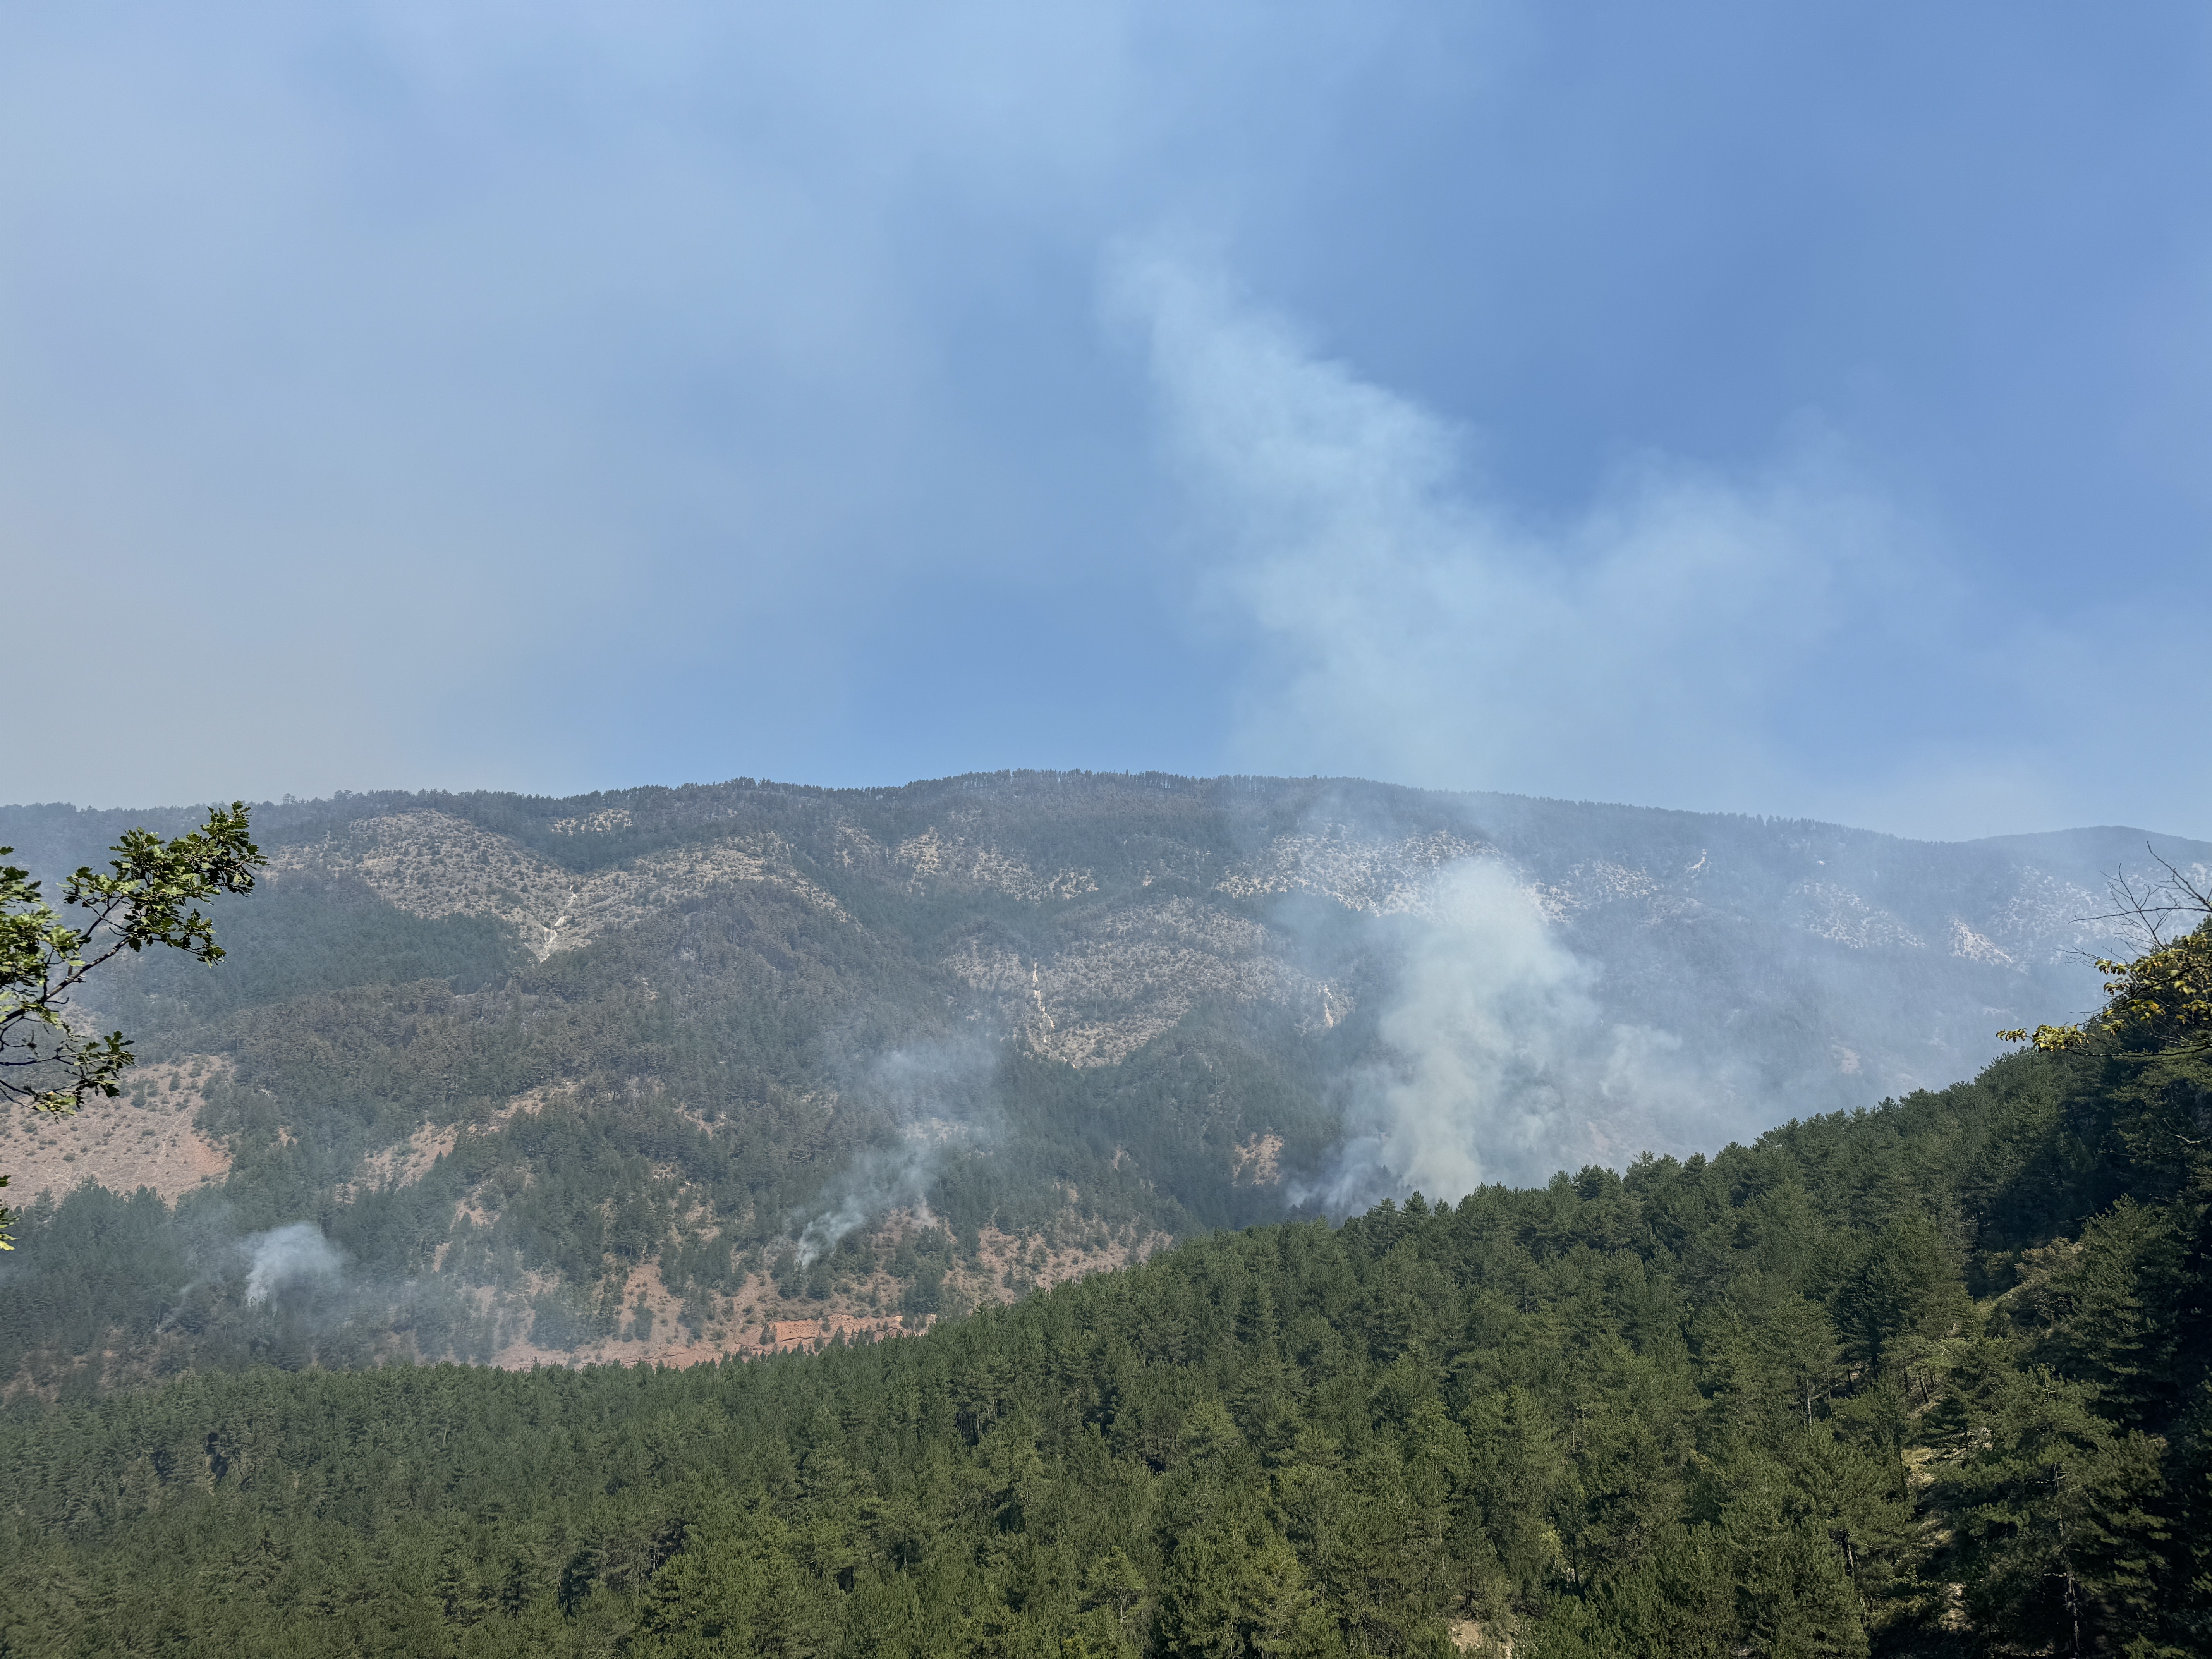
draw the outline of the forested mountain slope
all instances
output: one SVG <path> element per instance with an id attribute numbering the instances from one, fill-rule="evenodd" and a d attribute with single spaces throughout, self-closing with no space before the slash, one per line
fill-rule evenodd
<path id="1" fill-rule="evenodd" d="M 1517 1191 L 1487 1186 L 1455 1205 L 1386 1205 L 1337 1230 L 1310 1221 L 1219 1234 L 910 1340 L 684 1370 L 422 1369 L 195 1375 L 155 1390 L 53 1407 L 20 1397 L 0 1427 L 8 1534 L 0 1565 L 0 1649 L 9 1653 L 843 1655 L 1517 1655 L 1522 1659 L 1893 1654 L 2201 1654 L 2211 1644 L 2206 1299 L 2212 1066 L 2106 1049 L 2002 1060 L 1975 1083 L 1790 1126 L 1710 1158 L 1644 1160 Z"/>
<path id="2" fill-rule="evenodd" d="M 100 1015 L 136 1034 L 148 1061 L 129 1099 L 72 1123 L 13 1124 L 0 1154 L 27 1206 L 22 1250 L 0 1272 L 0 1376 L 50 1396 L 203 1365 L 455 1356 L 517 1365 L 562 1356 L 700 1358 L 905 1325 L 1131 1259 L 1194 1231 L 1349 1207 L 1417 1183 L 1424 1166 L 1374 1127 L 1376 1113 L 1419 1113 L 1423 1052 L 1457 1064 L 1461 1015 L 1531 1015 L 1547 1042 L 1489 1079 L 1495 1119 L 1440 1122 L 1425 1158 L 1451 1155 L 1491 1180 L 1694 1146 L 1966 1074 L 1993 1051 L 1996 1027 L 2064 1015 L 2094 998 L 2080 951 L 2112 952 L 2100 884 L 2136 832 L 1936 846 L 1820 825 L 1313 781 L 1017 773 L 858 792 L 738 781 L 553 801 L 502 795 L 372 795 L 255 809 L 272 872 L 264 890 L 219 910 L 229 959 L 214 969 L 149 959 L 108 982 Z M 129 824 L 179 829 L 190 813 L 0 810 L 0 838 L 46 872 L 88 860 Z M 1473 866 L 1504 871 L 1535 929 L 1498 933 L 1453 883 Z M 2160 840 L 2169 858 L 2212 860 L 2212 847 Z"/>

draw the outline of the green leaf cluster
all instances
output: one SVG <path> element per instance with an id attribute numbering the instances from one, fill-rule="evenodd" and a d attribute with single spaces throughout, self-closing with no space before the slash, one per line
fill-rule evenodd
<path id="1" fill-rule="evenodd" d="M 106 874 L 82 866 L 64 881 L 64 902 L 88 914 L 71 926 L 42 898 L 42 886 L 24 867 L 0 864 L 0 1107 L 23 1106 L 53 1114 L 74 1113 L 88 1097 L 116 1097 L 121 1074 L 136 1061 L 131 1045 L 119 1030 L 100 1036 L 76 1012 L 75 1000 L 93 971 L 126 951 L 136 955 L 150 945 L 166 945 L 204 965 L 222 959 L 210 921 L 198 907 L 222 895 L 250 892 L 264 859 L 249 837 L 248 811 L 243 802 L 210 810 L 203 827 L 167 841 L 142 828 L 123 833 Z M 9 1212 L 0 1209 L 0 1249 L 11 1249 Z M 0 859 L 15 849 L 0 846 Z"/>

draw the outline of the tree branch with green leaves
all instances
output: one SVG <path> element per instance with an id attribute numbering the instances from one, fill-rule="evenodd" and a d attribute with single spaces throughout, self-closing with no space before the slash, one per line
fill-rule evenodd
<path id="1" fill-rule="evenodd" d="M 81 866 L 64 884 L 64 902 L 88 913 L 72 924 L 45 901 L 41 884 L 18 866 L 0 866 L 0 1103 L 54 1114 L 74 1114 L 88 1097 L 118 1096 L 119 1075 L 136 1062 L 130 1042 L 119 1030 L 100 1036 L 75 1009 L 76 998 L 93 972 L 125 951 L 137 954 L 150 945 L 181 950 L 199 962 L 214 963 L 224 956 L 201 906 L 222 895 L 250 893 L 266 860 L 249 837 L 248 808 L 236 801 L 228 809 L 212 808 L 201 828 L 167 842 L 143 829 L 130 830 L 116 843 L 107 874 Z M 10 1249 L 8 1212 L 0 1208 L 0 1249 Z"/>
<path id="2" fill-rule="evenodd" d="M 2212 886 L 2199 873 L 2185 872 L 2154 852 L 2165 877 L 2141 886 L 2122 873 L 2112 884 L 2117 908 L 2099 920 L 2126 921 L 2139 933 L 2148 948 L 2130 961 L 2097 959 L 2095 965 L 2106 976 L 2106 1007 L 2080 1024 L 2001 1030 L 1997 1037 L 2051 1053 L 2090 1050 L 2107 1051 L 2148 1060 L 2212 1052 Z"/>

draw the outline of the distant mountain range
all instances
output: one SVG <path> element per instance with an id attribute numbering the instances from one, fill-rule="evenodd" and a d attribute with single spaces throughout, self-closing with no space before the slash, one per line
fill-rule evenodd
<path id="1" fill-rule="evenodd" d="M 213 970 L 147 957 L 108 983 L 98 1012 L 137 1034 L 148 1062 L 131 1100 L 64 1127 L 16 1125 L 0 1149 L 15 1196 L 50 1191 L 0 1284 L 0 1367 L 37 1380 L 179 1359 L 453 1352 L 515 1364 L 567 1353 L 680 1354 L 792 1340 L 801 1320 L 908 1322 L 1140 1254 L 1167 1237 L 1439 1183 L 1540 1180 L 1553 1169 L 1697 1148 L 1969 1075 L 1997 1052 L 1996 1029 L 2073 1015 L 2100 1000 L 2092 957 L 2130 951 L 2105 890 L 2116 872 L 2212 866 L 2212 845 L 2118 827 L 1932 844 L 1814 823 L 1403 789 L 1358 781 L 1009 772 L 862 791 L 738 781 L 552 800 L 503 794 L 365 794 L 255 809 L 270 879 L 217 916 L 231 957 Z M 73 868 L 134 823 L 174 832 L 192 812 L 0 808 L 0 838 L 42 872 Z M 286 1268 L 268 1239 L 305 1223 L 331 1248 Z M 111 1260 L 96 1287 L 55 1265 L 96 1236 Z"/>

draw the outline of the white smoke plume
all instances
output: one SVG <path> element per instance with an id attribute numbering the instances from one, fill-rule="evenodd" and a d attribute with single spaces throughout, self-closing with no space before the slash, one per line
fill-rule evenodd
<path id="1" fill-rule="evenodd" d="M 908 1210 L 927 1224 L 931 1218 L 926 1193 L 944 1156 L 985 1141 L 995 1131 L 981 1094 L 998 1062 L 997 1046 L 985 1036 L 964 1036 L 944 1041 L 905 1046 L 877 1056 L 855 1081 L 854 1092 L 888 1112 L 902 1136 L 897 1147 L 870 1149 L 841 1175 L 826 1196 L 823 1207 L 799 1230 L 794 1244 L 799 1266 L 808 1267 L 834 1249 L 844 1237 L 895 1210 Z"/>
<path id="2" fill-rule="evenodd" d="M 1905 586 L 1915 551 L 1902 526 L 1809 437 L 1761 476 L 1735 480 L 1650 459 L 1620 471 L 1581 509 L 1537 514 L 1517 507 L 1486 485 L 1475 437 L 1415 403 L 1317 354 L 1288 324 L 1241 303 L 1224 284 L 1170 258 L 1127 259 L 1114 291 L 1146 336 L 1168 451 L 1187 487 L 1194 546 L 1218 616 L 1250 646 L 1249 669 L 1237 714 L 1239 759 L 1255 771 L 1371 776 L 1408 784 L 1711 808 L 1817 799 L 1833 780 L 1797 776 L 1790 722 L 1840 719 L 1874 653 L 1948 599 L 1939 565 L 1922 557 L 1916 589 Z"/>
<path id="3" fill-rule="evenodd" d="M 830 1206 L 805 1224 L 794 1244 L 799 1267 L 807 1267 L 830 1252 L 848 1235 L 895 1210 L 909 1210 L 926 1225 L 933 1220 L 926 1196 L 939 1143 L 921 1126 L 909 1126 L 902 1131 L 905 1142 L 896 1150 L 871 1149 L 840 1176 L 830 1200 Z"/>
<path id="4" fill-rule="evenodd" d="M 1486 483 L 1471 434 L 1317 352 L 1291 328 L 1188 264 L 1148 253 L 1123 262 L 1115 297 L 1146 334 L 1170 453 L 1185 480 L 1216 611 L 1249 641 L 1253 655 L 1238 712 L 1241 757 L 1256 770 L 1368 775 L 1404 783 L 1713 808 L 1817 799 L 1817 786 L 1792 773 L 1790 720 L 1840 719 L 1856 678 L 1835 653 L 1883 647 L 1946 598 L 1935 562 L 1919 605 L 1893 603 L 1916 549 L 1899 522 L 1811 445 L 1758 477 L 1728 479 L 1653 460 L 1620 473 L 1578 510 L 1543 514 L 1516 508 Z M 1607 1019 L 1595 978 L 1504 866 L 1476 860 L 1439 878 L 1430 915 L 1378 939 L 1401 971 L 1379 1031 L 1391 1061 L 1353 1089 L 1346 1146 L 1309 1196 L 1338 1210 L 1412 1190 L 1451 1198 L 1485 1181 L 1540 1182 L 1559 1167 L 1621 1163 L 1641 1150 L 1681 1151 L 1732 1115 L 1738 1057 L 1689 1054 L 1670 1033 Z"/>
<path id="5" fill-rule="evenodd" d="M 301 1221 L 251 1236 L 240 1243 L 250 1261 L 244 1299 L 248 1306 L 265 1304 L 275 1292 L 290 1285 L 332 1281 L 342 1274 L 344 1259 L 342 1253 L 312 1224 Z"/>
<path id="6" fill-rule="evenodd" d="M 239 1269 L 245 1269 L 244 1303 L 250 1307 L 267 1306 L 274 1294 L 292 1285 L 334 1283 L 343 1278 L 345 1256 L 315 1225 L 303 1221 L 237 1237 L 230 1231 L 231 1213 L 228 1206 L 198 1213 L 192 1229 L 180 1237 L 181 1255 L 198 1264 L 198 1270 L 170 1294 L 173 1305 L 156 1326 L 157 1333 L 171 1328 L 183 1314 L 187 1299 L 210 1286 L 234 1285 Z"/>
<path id="7" fill-rule="evenodd" d="M 1419 918 L 1389 923 L 1400 941 L 1398 982 L 1378 1024 L 1389 1060 L 1357 1084 L 1348 1116 L 1347 1139 L 1320 1180 L 1292 1196 L 1341 1212 L 1413 1192 L 1453 1201 L 1485 1182 L 1539 1182 L 1561 1166 L 1620 1162 L 1645 1146 L 1677 1144 L 1699 1129 L 1724 1085 L 1697 1076 L 1674 1036 L 1653 1028 L 1607 1023 L 1594 994 L 1597 970 L 1566 947 L 1522 878 L 1500 859 L 1476 855 L 1440 868 Z"/>

